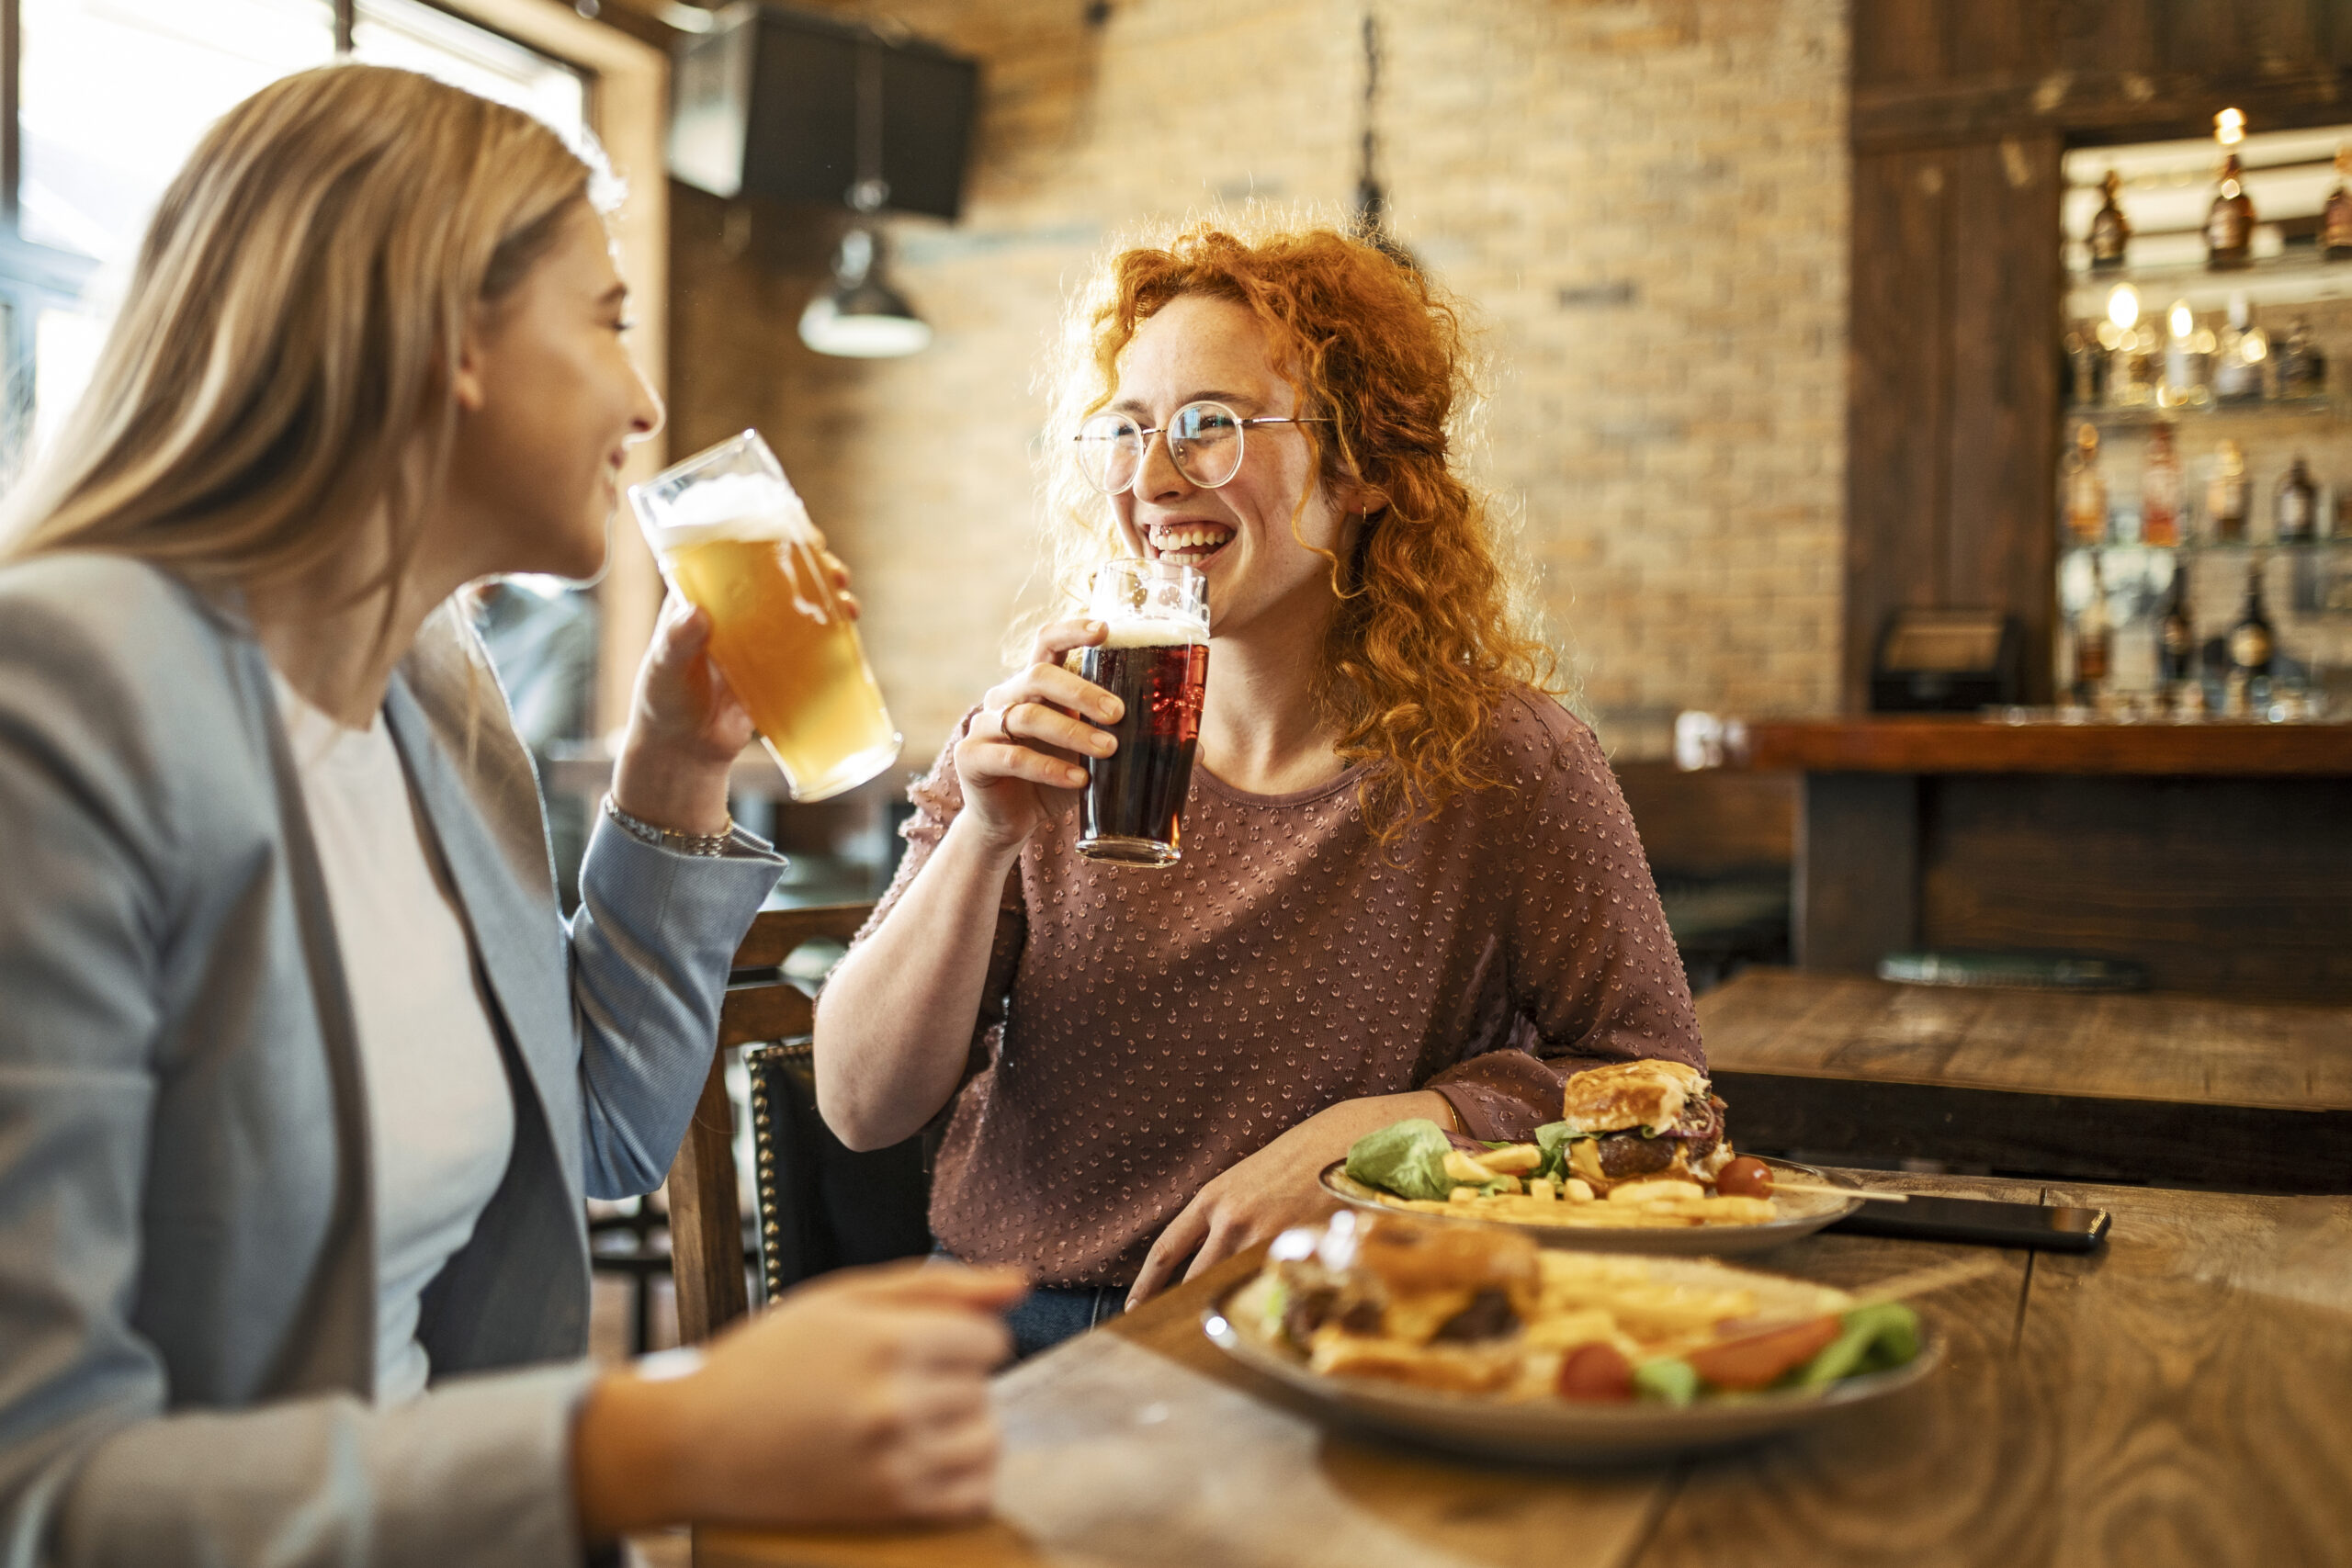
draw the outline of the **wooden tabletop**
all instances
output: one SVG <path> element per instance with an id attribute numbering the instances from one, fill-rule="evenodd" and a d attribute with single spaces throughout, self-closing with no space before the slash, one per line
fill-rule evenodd
<path id="1" fill-rule="evenodd" d="M 2352 776 L 2352 726 L 2339 724 L 2037 722 L 2016 724 L 1971 716 L 1878 716 L 1810 721 L 1749 721 L 1734 759 L 1739 766 L 1770 771 L 1924 773 L 2004 773 L 2249 776 Z"/>
<path id="2" fill-rule="evenodd" d="M 2238 1003 L 2170 994 L 2084 995 L 2038 990 L 1909 986 L 1807 971 L 1752 968 L 1697 1002 L 1711 1071 L 1732 1112 L 1734 1137 L 1768 1152 L 1836 1151 L 2057 1175 L 2195 1182 L 2283 1190 L 2352 1193 L 2352 1009 Z"/>
<path id="3" fill-rule="evenodd" d="M 1697 1003 L 1710 1066 L 1726 1070 L 1942 1085 L 2076 1097 L 2319 1110 L 2352 1110 L 2352 1009 L 2244 1003 L 2171 994 L 2078 994 L 2046 990 L 1902 985 L 1844 976 L 1758 966 L 1702 997 Z"/>
<path id="4" fill-rule="evenodd" d="M 1200 1335 L 1201 1307 L 1252 1265 L 1246 1258 L 1001 1377 L 998 1399 L 1008 1438 L 996 1519 L 975 1529 L 779 1535 L 705 1531 L 696 1544 L 701 1568 L 1460 1568 L 1525 1563 L 1564 1568 L 1886 1564 L 2091 1568 L 2250 1568 L 2341 1561 L 2352 1513 L 2352 1199 L 2271 1198 L 1910 1177 L 1876 1179 L 1914 1190 L 2101 1204 L 2116 1216 L 2105 1252 L 2080 1259 L 1853 1236 L 1822 1235 L 1762 1257 L 1757 1266 L 1855 1287 L 1947 1258 L 1982 1256 L 1993 1266 L 1974 1281 L 1918 1303 L 1951 1348 L 1946 1365 L 1919 1388 L 1831 1425 L 1726 1457 L 1596 1471 L 1520 1468 L 1461 1461 L 1327 1427 L 1285 1391 L 1230 1363 Z"/>

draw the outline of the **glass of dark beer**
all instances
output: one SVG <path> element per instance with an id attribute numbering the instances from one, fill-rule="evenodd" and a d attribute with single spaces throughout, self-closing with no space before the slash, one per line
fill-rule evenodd
<path id="1" fill-rule="evenodd" d="M 1079 674 L 1121 698 L 1125 713 L 1110 728 L 1119 745 L 1109 758 L 1088 758 L 1077 852 L 1089 859 L 1125 865 L 1165 867 L 1181 859 L 1181 823 L 1195 752 L 1205 685 L 1209 630 L 1205 578 L 1195 568 L 1168 561 L 1125 558 L 1106 563 L 1094 576 L 1089 612 L 1109 628 L 1104 645 L 1080 649 Z"/>

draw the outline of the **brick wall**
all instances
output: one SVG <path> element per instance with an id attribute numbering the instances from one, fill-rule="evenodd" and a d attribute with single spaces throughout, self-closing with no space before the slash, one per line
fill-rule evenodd
<path id="1" fill-rule="evenodd" d="M 1821 714 L 1837 704 L 1846 251 L 1845 6 L 1838 0 L 1385 0 L 1384 169 L 1397 231 L 1481 319 L 1495 375 L 1476 470 L 1520 521 L 1554 639 L 1569 651 L 1605 740 L 1623 756 L 1662 752 L 1677 708 Z M 985 102 L 964 221 L 894 223 L 894 277 L 938 332 L 931 350 L 898 363 L 829 361 L 801 348 L 793 323 L 821 273 L 826 238 L 786 216 L 678 193 L 673 247 L 673 451 L 684 453 L 749 423 L 767 434 L 861 581 L 870 649 L 914 760 L 927 759 L 960 710 L 996 676 L 1003 626 L 1037 587 L 1034 453 L 1045 400 L 1035 377 L 1067 284 L 1130 224 L 1253 200 L 1336 208 L 1354 188 L 1362 6 L 1325 0 L 1115 0 L 1106 24 L 1089 28 L 1078 0 L 894 0 L 895 17 L 985 62 Z"/>

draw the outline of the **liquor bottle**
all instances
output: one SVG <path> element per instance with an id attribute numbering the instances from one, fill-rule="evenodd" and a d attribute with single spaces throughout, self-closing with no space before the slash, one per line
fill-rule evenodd
<path id="1" fill-rule="evenodd" d="M 2066 517 L 2070 533 L 2078 543 L 2096 544 L 2105 540 L 2108 517 L 2108 490 L 2099 468 L 2098 431 L 2086 423 L 2077 428 L 2075 450 L 2066 459 Z"/>
<path id="2" fill-rule="evenodd" d="M 2318 490 L 2309 475 L 2304 457 L 2299 453 L 2277 487 L 2274 498 L 2275 537 L 2279 544 L 2308 544 L 2315 536 L 2318 509 Z"/>
<path id="3" fill-rule="evenodd" d="M 2157 665 L 2162 690 L 2171 693 L 2195 675 L 2196 645 L 2193 615 L 2188 596 L 2188 573 L 2185 562 L 2176 561 L 2171 586 L 2162 616 L 2157 623 Z"/>
<path id="4" fill-rule="evenodd" d="M 2243 451 L 2237 442 L 2225 439 L 2219 444 L 2215 472 L 2209 487 L 2207 507 L 2214 539 L 2221 542 L 2242 542 L 2245 537 L 2250 495 Z"/>
<path id="5" fill-rule="evenodd" d="M 2241 615 L 2226 635 L 2225 648 L 2233 677 L 2247 681 L 2269 677 L 2276 649 L 2274 632 L 2262 601 L 2262 562 L 2257 559 L 2249 565 L 2245 603 Z"/>
<path id="6" fill-rule="evenodd" d="M 2092 583 L 2089 598 L 2075 623 L 2075 694 L 2078 702 L 2087 705 L 2094 703 L 2110 675 L 2113 626 L 2098 553 L 2091 557 Z"/>
<path id="7" fill-rule="evenodd" d="M 2279 398 L 2316 398 L 2325 391 L 2326 358 L 2311 332 L 2307 320 L 2298 317 L 2277 355 Z"/>
<path id="8" fill-rule="evenodd" d="M 2098 407 L 2104 400 L 2109 355 L 2095 334 L 2075 330 L 2065 334 L 2064 348 L 2068 361 L 2071 401 L 2076 407 L 2087 409 Z"/>
<path id="9" fill-rule="evenodd" d="M 2142 475 L 2142 543 L 2150 547 L 2173 547 L 2180 543 L 2179 515 L 2182 493 L 2181 472 L 2171 424 L 2160 423 L 2152 428 L 2148 453 Z"/>
<path id="10" fill-rule="evenodd" d="M 2199 328 L 2186 299 L 2177 301 L 2167 313 L 2168 334 L 2164 360 L 2164 380 L 2158 390 L 2158 402 L 2165 408 L 2202 406 L 2213 400 L 2209 381 L 2216 339 L 2211 330 Z"/>
<path id="11" fill-rule="evenodd" d="M 2347 190 L 2347 180 L 2352 180 L 2352 147 L 2340 148 L 2334 162 L 2338 179 L 2326 198 L 2323 212 L 2320 240 L 2324 258 L 2332 261 L 2352 258 L 2352 190 Z"/>
<path id="12" fill-rule="evenodd" d="M 2244 186 L 2244 173 L 2235 151 L 2226 152 L 2204 230 L 2209 268 L 2219 270 L 2245 267 L 2250 264 L 2252 238 L 2256 219 L 2253 204 Z"/>
<path id="13" fill-rule="evenodd" d="M 2265 377 L 2271 358 L 2267 333 L 2254 323 L 2253 309 L 2245 292 L 2235 292 L 2230 296 L 2227 324 L 2220 335 L 2218 355 L 2211 379 L 2212 397 L 2219 402 L 2232 403 L 2256 401 L 2265 396 Z"/>
<path id="14" fill-rule="evenodd" d="M 2121 269 L 2132 229 L 2119 205 L 2120 175 L 2110 169 L 2102 179 L 2103 204 L 2093 219 L 2087 237 L 2091 268 L 2094 272 Z"/>

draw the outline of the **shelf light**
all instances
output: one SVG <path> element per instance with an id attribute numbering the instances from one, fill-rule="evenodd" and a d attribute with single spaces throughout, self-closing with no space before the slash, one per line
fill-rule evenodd
<path id="1" fill-rule="evenodd" d="M 2136 288 L 2128 283 L 2117 285 L 2109 297 L 2107 313 L 2109 321 L 2121 333 L 2128 333 L 2137 325 L 2141 312 L 2141 300 Z"/>
<path id="2" fill-rule="evenodd" d="M 2189 338 L 2195 331 L 2194 316 L 2186 299 L 2176 301 L 2169 312 L 2168 321 L 2171 337 L 2176 340 L 2185 340 Z"/>
<path id="3" fill-rule="evenodd" d="M 2234 107 L 2226 107 L 2215 116 L 2215 140 L 2223 147 L 2233 147 L 2242 142 L 2245 137 L 2245 118 L 2242 111 Z"/>

